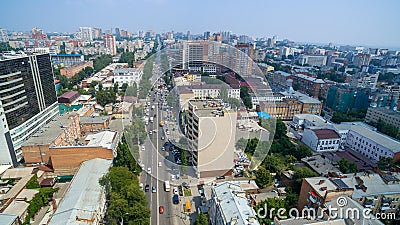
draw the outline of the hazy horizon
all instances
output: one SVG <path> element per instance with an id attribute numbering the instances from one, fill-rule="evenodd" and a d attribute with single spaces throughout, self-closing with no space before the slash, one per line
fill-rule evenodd
<path id="1" fill-rule="evenodd" d="M 349 1 L 341 0 L 328 2 L 312 0 L 308 1 L 296 1 L 292 0 L 280 1 L 250 1 L 245 4 L 241 1 L 229 1 L 225 0 L 213 2 L 210 0 L 190 2 L 175 0 L 61 0 L 57 2 L 46 0 L 36 1 L 20 0 L 2 2 L 3 11 L 0 15 L 1 22 L 0 27 L 8 30 L 21 31 L 28 31 L 36 26 L 48 32 L 76 32 L 80 26 L 87 26 L 98 27 L 104 30 L 118 27 L 133 32 L 151 30 L 161 33 L 171 31 L 185 32 L 189 30 L 193 34 L 201 34 L 205 31 L 216 32 L 227 30 L 239 35 L 245 34 L 251 37 L 269 37 L 276 35 L 279 40 L 286 39 L 301 43 L 327 43 L 332 42 L 336 45 L 356 45 L 370 47 L 379 47 L 400 49 L 400 30 L 395 28 L 400 17 L 397 11 L 400 7 L 400 1 L 390 0 L 378 2 L 370 0 L 362 1 Z"/>

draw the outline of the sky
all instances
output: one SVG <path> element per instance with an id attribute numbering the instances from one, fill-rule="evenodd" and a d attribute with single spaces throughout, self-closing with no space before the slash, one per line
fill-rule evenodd
<path id="1" fill-rule="evenodd" d="M 192 34 L 201 34 L 205 31 L 216 32 L 228 30 L 236 34 L 244 34 L 254 37 L 269 37 L 276 35 L 278 40 L 287 39 L 298 42 L 319 43 L 327 43 L 332 42 L 337 45 L 347 44 L 374 47 L 387 47 L 400 49 L 400 1 L 396 0 L 271 0 L 201 0 L 80 0 L 3 0 L 0 4 L 1 8 L 0 19 L 0 27 L 8 30 L 27 31 L 36 26 L 48 32 L 76 32 L 80 26 L 89 26 L 98 27 L 104 30 L 117 27 L 133 32 L 141 30 L 153 30 L 160 33 L 170 31 L 186 32 L 190 30 Z"/>

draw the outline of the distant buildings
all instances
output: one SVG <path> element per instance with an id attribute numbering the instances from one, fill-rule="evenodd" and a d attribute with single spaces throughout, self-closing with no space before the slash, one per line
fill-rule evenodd
<path id="1" fill-rule="evenodd" d="M 8 33 L 7 35 L 7 30 L 3 29 L 0 28 L 0 42 L 8 42 L 9 40 Z"/>
<path id="2" fill-rule="evenodd" d="M 374 89 L 377 87 L 378 77 L 379 79 L 379 74 L 361 73 L 356 73 L 355 75 L 351 76 L 350 81 L 350 85 L 354 87 L 365 88 L 369 88 Z"/>
<path id="3" fill-rule="evenodd" d="M 260 225 L 256 217 L 256 213 L 250 205 L 245 191 L 242 189 L 240 184 L 231 182 L 223 182 L 211 187 L 211 199 L 209 213 L 209 221 L 211 225 L 227 225 L 231 224 L 242 225 Z"/>
<path id="4" fill-rule="evenodd" d="M 58 114 L 58 107 L 50 58 L 49 54 L 36 55 L 21 56 L 11 59 L 0 60 L 0 147 L 0 164 L 11 164 L 15 166 L 22 158 L 21 145 L 54 117 Z"/>
<path id="5" fill-rule="evenodd" d="M 323 55 L 301 55 L 297 58 L 297 62 L 301 65 L 304 66 L 302 65 L 318 66 L 322 66 L 326 65 L 327 60 L 327 56 Z"/>
<path id="6" fill-rule="evenodd" d="M 366 122 L 370 122 L 377 123 L 381 121 L 387 124 L 395 126 L 400 132 L 400 113 L 399 111 L 395 111 L 384 108 L 376 107 L 377 108 L 369 107 L 365 119 Z"/>
<path id="7" fill-rule="evenodd" d="M 57 65 L 70 66 L 77 64 L 84 63 L 84 56 L 81 54 L 54 54 L 56 55 L 51 55 L 51 58 L 53 65 Z"/>
<path id="8" fill-rule="evenodd" d="M 78 73 L 80 72 L 87 67 L 89 67 L 93 68 L 93 61 L 87 61 L 89 62 L 85 62 L 73 65 L 60 69 L 60 74 L 66 76 L 68 78 L 70 78 L 74 76 Z"/>
<path id="9" fill-rule="evenodd" d="M 354 110 L 367 109 L 369 106 L 369 99 L 370 89 L 366 89 L 356 88 L 345 86 L 331 86 L 329 90 L 327 95 L 326 106 L 333 110 L 342 112 L 346 112 L 350 110 Z"/>
<path id="10" fill-rule="evenodd" d="M 231 174 L 233 166 L 235 138 L 235 132 L 222 132 L 225 131 L 231 131 L 236 129 L 237 114 L 232 110 L 224 108 L 220 103 L 219 100 L 192 100 L 188 102 L 189 107 L 187 121 L 188 119 L 187 131 L 186 135 L 189 141 L 189 147 L 191 155 L 191 160 L 197 168 L 197 174 L 199 178 L 220 176 L 221 175 Z"/>
<path id="11" fill-rule="evenodd" d="M 107 54 L 114 55 L 118 54 L 117 53 L 116 46 L 115 36 L 108 34 L 105 36 L 104 37 L 104 41 L 105 47 L 107 51 Z"/>

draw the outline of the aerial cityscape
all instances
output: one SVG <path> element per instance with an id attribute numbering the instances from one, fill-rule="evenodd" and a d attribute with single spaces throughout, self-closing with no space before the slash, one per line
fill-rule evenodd
<path id="1" fill-rule="evenodd" d="M 90 224 L 169 225 L 394 225 L 400 223 L 400 33 L 396 26 L 400 18 L 398 1 L 335 2 L 303 1 L 276 2 L 256 0 L 248 3 L 232 1 L 213 1 L 191 2 L 164 0 L 133 1 L 129 0 L 26 1 L 1 2 L 0 29 L 0 225 L 86 225 Z"/>

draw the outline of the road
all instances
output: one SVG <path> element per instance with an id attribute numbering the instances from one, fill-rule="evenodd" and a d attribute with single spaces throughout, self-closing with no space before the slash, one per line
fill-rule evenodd
<path id="1" fill-rule="evenodd" d="M 166 136 L 163 129 L 159 125 L 161 120 L 166 116 L 166 112 L 160 109 L 158 102 L 160 95 L 152 92 L 152 96 L 148 98 L 148 102 L 155 106 L 155 108 L 149 110 L 149 116 L 154 117 L 154 122 L 150 122 L 146 127 L 148 137 L 143 145 L 145 150 L 144 151 L 140 150 L 140 156 L 141 164 L 144 164 L 144 170 L 141 175 L 140 181 L 144 186 L 149 185 L 150 191 L 145 193 L 148 202 L 148 206 L 151 212 L 150 224 L 158 225 L 179 224 L 178 218 L 175 214 L 181 211 L 172 204 L 172 186 L 170 192 L 164 192 L 164 181 L 170 179 L 172 174 L 176 174 L 176 169 L 174 172 L 174 167 L 172 163 L 165 158 L 169 158 L 167 151 L 162 151 L 162 148 L 166 140 L 161 140 L 161 136 Z M 149 79 L 154 82 L 156 81 L 156 77 L 160 77 L 159 57 L 156 57 L 153 70 L 153 77 Z M 164 214 L 159 214 L 159 206 L 164 206 Z M 153 186 L 157 189 L 156 193 L 151 192 Z M 154 134 L 149 134 L 150 129 Z M 161 166 L 159 166 L 159 162 L 161 162 Z M 154 102 L 151 100 L 155 98 Z M 149 167 L 151 172 L 149 174 Z M 158 87 L 155 84 L 154 87 Z"/>

